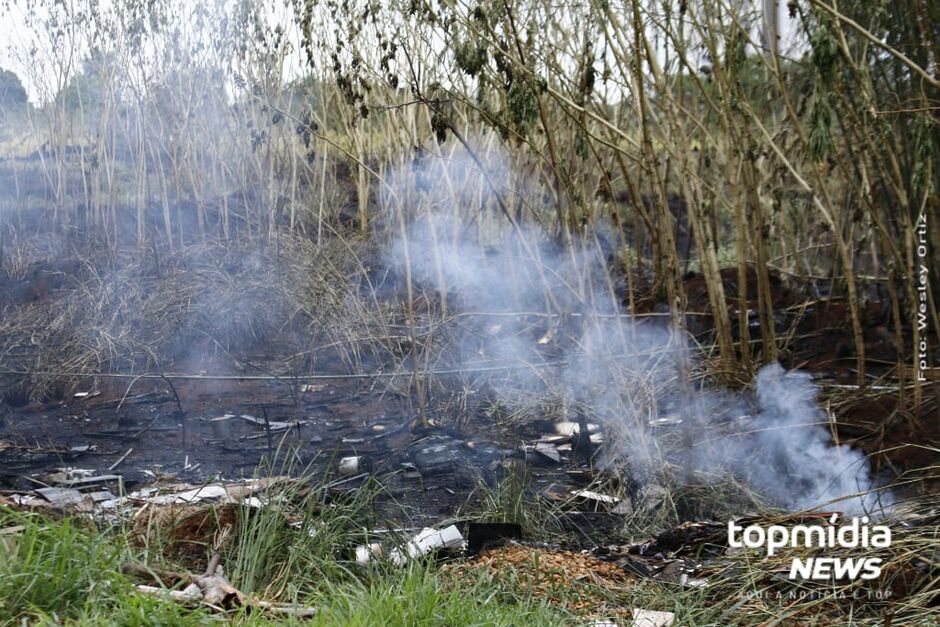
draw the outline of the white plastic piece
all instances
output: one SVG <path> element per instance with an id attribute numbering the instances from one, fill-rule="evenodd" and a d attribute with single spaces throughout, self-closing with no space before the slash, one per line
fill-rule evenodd
<path id="1" fill-rule="evenodd" d="M 564 421 L 555 424 L 555 430 L 557 434 L 569 437 L 580 434 L 580 426 L 578 422 Z M 600 429 L 599 424 L 587 423 L 588 434 L 597 433 Z"/>
<path id="2" fill-rule="evenodd" d="M 596 501 L 609 504 L 615 504 L 620 502 L 621 498 L 586 490 L 572 490 L 571 494 L 577 497 Z"/>
<path id="3" fill-rule="evenodd" d="M 198 488 L 178 493 L 155 496 L 148 499 L 151 503 L 159 505 L 182 504 L 221 500 L 228 501 L 228 492 L 225 486 L 218 484 L 209 484 Z"/>
<path id="4" fill-rule="evenodd" d="M 455 548 L 462 547 L 465 539 L 454 524 L 441 530 L 430 528 L 425 528 L 410 540 L 404 547 L 393 549 L 390 553 L 391 561 L 401 567 L 412 559 L 426 555 L 435 549 L 446 548 Z"/>
<path id="5" fill-rule="evenodd" d="M 369 563 L 372 559 L 381 557 L 382 553 L 382 545 L 379 543 L 369 543 L 371 544 L 357 546 L 355 550 L 356 559 L 357 563 L 364 565 Z"/>
<path id="6" fill-rule="evenodd" d="M 633 608 L 633 618 L 632 627 L 671 627 L 675 619 L 675 615 L 670 612 L 647 610 L 645 609 Z"/>
<path id="7" fill-rule="evenodd" d="M 357 456 L 352 456 L 348 457 L 344 457 L 339 460 L 338 469 L 339 474 L 343 476 L 353 475 L 359 472 L 361 457 Z"/>

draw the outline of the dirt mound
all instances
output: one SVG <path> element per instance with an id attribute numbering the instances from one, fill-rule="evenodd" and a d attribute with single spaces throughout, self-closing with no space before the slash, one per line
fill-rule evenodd
<path id="1" fill-rule="evenodd" d="M 609 596 L 624 591 L 634 579 L 617 565 L 602 561 L 588 554 L 554 549 L 526 546 L 513 543 L 502 547 L 484 551 L 469 561 L 444 565 L 444 573 L 456 583 L 467 583 L 484 578 L 511 593 L 530 594 L 578 615 L 604 617 L 618 616 L 631 617 L 630 607 L 609 607 Z"/>

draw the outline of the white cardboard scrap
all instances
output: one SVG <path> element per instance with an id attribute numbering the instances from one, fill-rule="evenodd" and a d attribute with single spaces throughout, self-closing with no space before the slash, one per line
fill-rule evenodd
<path id="1" fill-rule="evenodd" d="M 638 608 L 633 608 L 633 618 L 632 627 L 671 627 L 675 619 L 675 615 L 670 612 L 649 610 Z"/>

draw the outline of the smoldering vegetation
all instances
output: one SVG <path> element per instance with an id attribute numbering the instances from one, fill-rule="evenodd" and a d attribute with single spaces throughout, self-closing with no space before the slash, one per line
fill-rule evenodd
<path id="1" fill-rule="evenodd" d="M 421 194 L 435 211 L 408 225 L 385 251 L 384 260 L 391 272 L 411 278 L 416 290 L 438 302 L 438 318 L 470 319 L 452 326 L 460 331 L 436 347 L 448 368 L 504 370 L 486 380 L 486 389 L 505 410 L 520 416 L 600 423 L 607 435 L 601 464 L 625 477 L 635 493 L 649 483 L 717 483 L 732 473 L 772 503 L 793 511 L 838 503 L 838 507 L 853 513 L 872 512 L 892 502 L 890 495 L 879 495 L 865 454 L 833 442 L 828 416 L 816 405 L 817 390 L 809 373 L 787 372 L 777 363 L 762 367 L 744 393 L 716 389 L 712 383 L 692 378 L 702 367 L 683 334 L 665 317 L 631 316 L 622 306 L 625 285 L 609 268 L 611 228 L 603 224 L 570 247 L 562 247 L 496 213 L 487 228 L 472 228 L 455 209 L 467 198 L 445 195 L 440 187 L 428 186 Z M 456 181 L 456 190 L 486 188 L 483 171 L 465 156 L 414 172 L 415 179 Z M 506 158 L 488 158 L 486 175 L 502 180 L 513 178 L 505 169 Z M 415 317 L 416 326 L 444 325 L 432 315 Z"/>
<path id="2" fill-rule="evenodd" d="M 315 246 L 301 240 L 285 240 L 279 248 L 259 247 L 256 241 L 233 241 L 189 246 L 176 253 L 155 247 L 144 251 L 108 254 L 96 250 L 50 260 L 19 255 L 15 262 L 26 269 L 26 278 L 9 280 L 4 287 L 2 350 L 4 369 L 15 372 L 4 392 L 5 403 L 17 407 L 34 400 L 60 397 L 85 381 L 76 375 L 91 372 L 169 372 L 227 374 L 272 372 L 289 375 L 320 367 L 317 346 L 338 344 L 344 349 L 329 352 L 330 369 L 341 371 L 360 369 L 395 350 L 385 334 L 389 318 L 384 307 L 357 296 L 356 264 L 346 254 L 346 246 Z M 358 342 L 360 333 L 367 337 L 370 329 L 377 329 L 375 342 Z"/>
<path id="3" fill-rule="evenodd" d="M 794 510 L 814 507 L 877 488 L 864 454 L 833 444 L 828 417 L 815 404 L 816 389 L 808 376 L 770 364 L 758 372 L 749 392 L 724 391 L 710 381 L 692 346 L 666 313 L 632 315 L 625 306 L 627 285 L 610 264 L 626 244 L 610 223 L 600 223 L 570 246 L 560 245 L 534 228 L 516 223 L 498 210 L 496 196 L 513 181 L 534 198 L 545 197 L 545 192 L 513 171 L 508 156 L 490 149 L 483 163 L 470 158 L 470 151 L 456 151 L 446 160 L 412 164 L 389 174 L 386 193 L 431 207 L 433 211 L 413 219 L 392 213 L 373 216 L 390 234 L 388 244 L 375 248 L 333 237 L 319 244 L 287 235 L 261 247 L 251 236 L 217 243 L 187 245 L 174 254 L 164 246 L 101 255 L 102 248 L 86 247 L 99 256 L 47 257 L 14 241 L 10 275 L 25 277 L 10 282 L 4 320 L 4 362 L 16 379 L 4 394 L 10 406 L 64 394 L 83 381 L 75 375 L 91 372 L 270 374 L 286 379 L 314 372 L 414 371 L 422 406 L 473 431 L 477 419 L 470 413 L 450 417 L 441 413 L 455 389 L 472 399 L 471 407 L 491 407 L 517 421 L 552 420 L 601 424 L 608 437 L 597 461 L 623 478 L 636 498 L 647 484 L 688 485 L 719 483 L 733 475 L 775 505 Z M 840 503 L 848 511 L 871 510 L 892 500 L 875 495 Z M 480 215 L 461 210 L 482 200 L 490 206 Z M 457 372 L 461 384 L 434 375 L 437 371 Z"/>
<path id="4" fill-rule="evenodd" d="M 859 128 L 833 131 L 834 94 L 825 92 L 825 79 L 858 69 L 840 65 L 822 40 L 829 19 L 810 11 L 792 17 L 789 50 L 804 57 L 808 71 L 752 44 L 720 63 L 716 54 L 737 37 L 753 37 L 759 15 L 741 7 L 732 26 L 717 28 L 706 6 L 684 40 L 665 22 L 675 52 L 664 65 L 643 46 L 648 72 L 631 71 L 623 52 L 656 33 L 633 24 L 637 42 L 596 18 L 594 5 L 573 9 L 608 47 L 551 51 L 533 32 L 531 45 L 549 79 L 535 75 L 528 56 L 492 38 L 497 24 L 510 25 L 517 14 L 562 33 L 569 24 L 536 4 L 500 12 L 366 7 L 356 24 L 342 23 L 340 6 L 277 13 L 249 3 L 214 18 L 203 8 L 166 2 L 144 9 L 41 6 L 19 15 L 31 46 L 17 52 L 34 100 L 6 73 L 2 181 L 3 355 L 8 405 L 63 395 L 91 372 L 303 372 L 412 372 L 391 382 L 423 415 L 455 382 L 434 376 L 435 370 L 486 372 L 486 382 L 457 375 L 460 385 L 520 420 L 538 415 L 568 421 L 586 418 L 616 433 L 603 455 L 640 487 L 662 473 L 683 484 L 731 470 L 785 507 L 798 508 L 874 486 L 862 454 L 835 445 L 833 418 L 816 408 L 813 385 L 802 375 L 783 376 L 774 363 L 800 364 L 790 338 L 802 332 L 833 340 L 832 355 L 809 355 L 844 380 L 851 359 L 856 382 L 865 383 L 866 351 L 898 378 L 898 411 L 930 412 L 936 401 L 916 380 L 908 393 L 910 350 L 935 329 L 908 321 L 916 297 L 897 262 L 930 198 L 933 146 L 920 116 L 892 118 L 891 129 L 917 145 L 909 175 L 861 188 L 857 211 L 839 210 L 838 193 L 855 185 L 847 167 L 861 144 L 865 159 L 878 160 L 876 137 L 857 143 Z M 446 15 L 455 18 L 438 64 L 412 54 Z M 705 109 L 675 105 L 668 76 L 679 77 Z M 792 146 L 765 131 L 771 122 L 784 119 L 802 130 Z M 910 219 L 901 222 L 883 209 L 904 197 Z M 813 98 L 792 102 L 792 90 L 808 84 Z M 751 109 L 724 111 L 728 93 Z M 70 47 L 83 60 L 73 69 L 61 52 Z M 474 408 L 453 420 L 471 426 Z M 750 141 L 752 159 L 734 147 Z M 823 161 L 839 176 L 820 176 Z M 381 24 L 413 25 L 408 33 Z M 642 16 L 624 11 L 623 24 Z M 872 65 L 898 62 L 873 56 Z"/>
<path id="5" fill-rule="evenodd" d="M 610 3 L 236 2 L 61 3 L 12 1 L 22 39 L 10 51 L 17 73 L 0 72 L 0 460 L 0 488 L 15 487 L 20 507 L 40 474 L 78 459 L 131 485 L 171 477 L 196 485 L 278 467 L 296 475 L 249 517 L 233 502 L 212 512 L 233 518 L 198 538 L 199 553 L 218 548 L 242 588 L 290 602 L 331 578 L 371 581 L 349 557 L 387 540 L 389 528 L 467 520 L 512 526 L 513 537 L 587 550 L 693 604 L 702 623 L 732 624 L 785 611 L 836 621 L 856 614 L 822 599 L 785 607 L 780 599 L 742 597 L 753 588 L 779 592 L 782 561 L 754 563 L 715 540 L 730 517 L 798 524 L 829 513 L 866 514 L 904 529 L 881 582 L 906 598 L 904 609 L 880 599 L 859 607 L 866 618 L 923 617 L 936 605 L 936 559 L 920 555 L 936 536 L 938 430 L 936 281 L 938 176 L 936 42 L 932 6 L 794 2 L 770 16 L 773 3 Z M 696 573 L 710 577 L 707 589 L 687 582 Z"/>

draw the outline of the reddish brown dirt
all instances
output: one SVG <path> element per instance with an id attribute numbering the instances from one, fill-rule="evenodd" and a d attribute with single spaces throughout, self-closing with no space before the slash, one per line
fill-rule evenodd
<path id="1" fill-rule="evenodd" d="M 481 578 L 496 582 L 503 588 L 523 592 L 582 616 L 614 617 L 629 620 L 630 610 L 614 604 L 608 606 L 608 595 L 622 593 L 636 580 L 619 566 L 586 554 L 511 544 L 506 546 L 485 551 L 469 561 L 444 565 L 444 576 L 451 586 L 472 585 Z"/>

